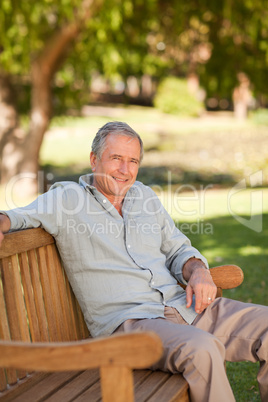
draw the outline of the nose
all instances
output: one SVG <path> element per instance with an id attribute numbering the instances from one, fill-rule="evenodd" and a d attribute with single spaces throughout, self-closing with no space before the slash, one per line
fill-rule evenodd
<path id="1" fill-rule="evenodd" d="M 123 174 L 128 174 L 129 170 L 128 163 L 127 161 L 121 161 L 119 169 L 119 172 Z"/>

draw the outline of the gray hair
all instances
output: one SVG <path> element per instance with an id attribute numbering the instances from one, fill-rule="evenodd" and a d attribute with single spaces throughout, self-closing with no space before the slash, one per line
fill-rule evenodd
<path id="1" fill-rule="evenodd" d="M 106 145 L 106 139 L 108 135 L 123 135 L 128 137 L 137 138 L 140 144 L 140 162 L 142 161 L 144 149 L 143 151 L 143 142 L 141 138 L 138 133 L 133 130 L 127 123 L 115 121 L 113 122 L 109 122 L 99 129 L 92 143 L 92 152 L 96 155 L 98 159 L 100 159 L 105 149 Z"/>

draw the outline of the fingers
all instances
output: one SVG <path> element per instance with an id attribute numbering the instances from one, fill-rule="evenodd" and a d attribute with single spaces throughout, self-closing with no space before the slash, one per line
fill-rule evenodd
<path id="1" fill-rule="evenodd" d="M 191 286 L 187 286 L 186 289 L 186 307 L 188 308 L 192 305 L 193 295 L 193 288 L 192 290 Z"/>
<path id="2" fill-rule="evenodd" d="M 205 288 L 200 288 L 199 291 L 196 291 L 195 296 L 195 311 L 199 314 L 203 312 L 215 299 L 216 297 L 217 289 L 214 287 L 203 287 Z"/>

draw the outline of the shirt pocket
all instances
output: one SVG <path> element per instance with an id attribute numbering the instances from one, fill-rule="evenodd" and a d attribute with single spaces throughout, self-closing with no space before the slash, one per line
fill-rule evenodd
<path id="1" fill-rule="evenodd" d="M 162 240 L 161 233 L 161 227 L 155 216 L 140 215 L 133 218 L 129 219 L 127 231 L 128 229 L 130 236 L 135 242 L 137 246 L 142 247 L 145 245 L 154 248 L 160 249 Z"/>

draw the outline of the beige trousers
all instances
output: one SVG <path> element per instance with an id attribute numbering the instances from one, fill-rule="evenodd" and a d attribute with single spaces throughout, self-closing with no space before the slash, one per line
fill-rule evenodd
<path id="1" fill-rule="evenodd" d="M 165 308 L 165 318 L 127 320 L 115 331 L 126 332 L 140 330 L 147 330 L 156 332 L 162 340 L 164 349 L 163 357 L 152 368 L 175 373 L 181 372 L 189 384 L 191 402 L 230 402 L 235 401 L 234 396 L 227 377 L 224 364 L 225 360 L 230 361 L 260 361 L 260 369 L 257 377 L 262 401 L 268 401 L 268 307 L 240 302 L 223 298 L 217 298 L 202 314 L 197 317 L 192 325 L 187 325 L 178 312 L 169 306 Z"/>

